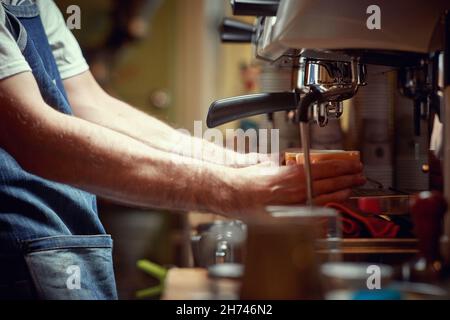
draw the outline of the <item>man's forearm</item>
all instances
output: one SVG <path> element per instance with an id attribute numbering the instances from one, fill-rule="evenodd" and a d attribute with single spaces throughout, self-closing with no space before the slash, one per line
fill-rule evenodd
<path id="1" fill-rule="evenodd" d="M 194 157 L 199 157 L 206 161 L 218 164 L 235 164 L 244 163 L 248 165 L 257 162 L 257 158 L 238 153 L 202 139 L 186 135 L 174 129 L 161 121 L 142 112 L 117 99 L 110 96 L 101 89 L 92 77 L 93 76 L 88 72 L 72 79 L 64 81 L 69 93 L 70 101 L 76 116 L 89 121 L 122 133 L 140 141 L 154 148 L 167 152 Z"/>
<path id="2" fill-rule="evenodd" d="M 112 98 L 104 102 L 102 106 L 91 107 L 89 112 L 84 113 L 82 117 L 89 121 L 122 133 L 134 138 L 150 146 L 166 152 L 187 156 L 200 158 L 205 161 L 222 165 L 229 165 L 233 166 L 241 164 L 252 164 L 257 162 L 257 158 L 252 162 L 251 157 L 220 146 L 200 138 L 184 134 L 159 120 L 144 113 L 116 99 Z"/>
<path id="3" fill-rule="evenodd" d="M 234 169 L 200 162 L 194 159 L 185 158 L 154 149 L 129 137 L 86 121 L 50 110 L 46 112 L 20 114 L 13 111 L 3 113 L 0 144 L 4 148 L 28 171 L 46 178 L 75 186 L 120 203 L 145 207 L 158 207 L 171 209 L 207 211 L 221 213 L 230 208 L 233 191 L 231 184 Z M 29 121 L 16 121 L 17 117 Z M 41 107 L 51 109 L 45 105 Z"/>

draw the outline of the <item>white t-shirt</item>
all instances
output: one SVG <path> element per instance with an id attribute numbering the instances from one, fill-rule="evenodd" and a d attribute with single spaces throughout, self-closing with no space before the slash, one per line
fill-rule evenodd
<path id="1" fill-rule="evenodd" d="M 62 79 L 66 79 L 81 73 L 89 69 L 80 49 L 79 45 L 72 33 L 67 27 L 64 19 L 60 11 L 52 0 L 0 0 L 2 2 L 11 4 L 34 1 L 36 2 L 39 8 L 42 22 L 47 36 Z M 3 6 L 0 3 L 0 80 L 19 73 L 31 70 L 15 41 L 5 25 L 5 14 Z"/>

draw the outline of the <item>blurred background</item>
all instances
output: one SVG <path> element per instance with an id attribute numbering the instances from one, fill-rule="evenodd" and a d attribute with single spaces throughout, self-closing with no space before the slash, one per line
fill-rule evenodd
<path id="1" fill-rule="evenodd" d="M 252 50 L 250 45 L 224 45 L 220 43 L 218 30 L 224 16 L 231 15 L 229 1 L 221 0 L 138 0 L 123 1 L 113 0 L 58 0 L 57 3 L 66 19 L 71 15 L 66 12 L 69 6 L 75 4 L 81 8 L 81 30 L 72 30 L 80 45 L 95 77 L 107 91 L 145 112 L 157 117 L 175 127 L 192 131 L 194 121 L 202 120 L 204 128 L 207 110 L 215 99 L 258 91 L 258 67 L 252 64 Z M 182 213 L 129 209 L 104 202 L 100 199 L 100 214 L 107 230 L 114 238 L 114 253 L 116 277 L 120 299 L 133 299 L 137 290 L 153 286 L 158 282 L 137 268 L 136 260 L 147 259 L 162 265 L 190 266 L 187 215 Z M 252 18 L 243 17 L 244 21 L 252 22 Z M 239 124 L 229 124 L 233 128 Z"/>

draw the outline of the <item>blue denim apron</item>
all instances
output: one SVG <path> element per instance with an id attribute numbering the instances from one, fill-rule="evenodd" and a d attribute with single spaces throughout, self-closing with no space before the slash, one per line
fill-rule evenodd
<path id="1" fill-rule="evenodd" d="M 112 261 L 112 239 L 106 233 L 98 217 L 95 196 L 78 189 L 66 185 L 43 179 L 24 170 L 20 166 L 8 152 L 0 148 L 0 298 L 51 299 L 117 299 L 116 289 Z M 39 9 L 36 4 L 15 6 L 3 4 L 6 14 L 6 24 L 31 68 L 45 102 L 60 112 L 70 115 L 72 112 L 49 44 L 39 14 Z"/>

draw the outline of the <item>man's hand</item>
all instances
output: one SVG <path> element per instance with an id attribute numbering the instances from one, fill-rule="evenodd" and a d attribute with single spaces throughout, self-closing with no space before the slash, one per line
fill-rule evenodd
<path id="1" fill-rule="evenodd" d="M 236 178 L 236 188 L 241 191 L 237 193 L 235 206 L 238 213 L 252 212 L 261 210 L 268 205 L 286 205 L 301 204 L 306 201 L 306 184 L 303 166 L 299 165 L 294 165 L 279 167 L 271 165 L 261 164 L 259 165 L 238 169 L 238 176 L 241 178 Z M 362 164 L 359 162 L 339 160 L 330 160 L 312 164 L 312 172 L 314 195 L 314 204 L 321 205 L 327 202 L 342 201 L 348 198 L 352 187 L 363 185 L 366 181 L 362 173 Z"/>

